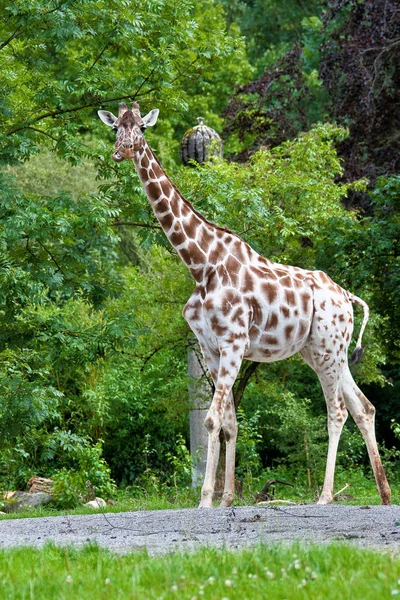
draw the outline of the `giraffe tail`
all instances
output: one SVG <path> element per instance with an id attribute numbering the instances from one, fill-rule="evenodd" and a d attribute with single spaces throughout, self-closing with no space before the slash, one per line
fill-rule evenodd
<path id="1" fill-rule="evenodd" d="M 369 318 L 369 308 L 366 302 L 361 299 L 348 291 L 349 299 L 352 303 L 362 307 L 364 312 L 364 316 L 362 324 L 354 352 L 353 352 L 350 360 L 350 364 L 354 365 L 360 362 L 364 353 L 361 343 L 363 334 Z"/>

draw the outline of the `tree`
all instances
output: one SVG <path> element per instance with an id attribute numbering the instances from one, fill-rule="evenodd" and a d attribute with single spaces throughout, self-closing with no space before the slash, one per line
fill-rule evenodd
<path id="1" fill-rule="evenodd" d="M 344 160 L 344 181 L 352 181 L 363 177 L 369 180 L 369 189 L 373 189 L 378 177 L 397 174 L 399 170 L 399 140 L 398 129 L 400 60 L 400 19 L 396 0 L 368 0 L 360 2 L 356 0 L 338 0 L 328 3 L 308 3 L 305 8 L 289 0 L 281 5 L 288 15 L 296 13 L 295 25 L 289 25 L 268 46 L 271 60 L 264 55 L 263 48 L 249 40 L 252 58 L 263 65 L 263 75 L 237 89 L 224 113 L 226 117 L 225 136 L 237 138 L 236 144 L 228 143 L 235 159 L 244 160 L 261 145 L 273 146 L 293 137 L 300 131 L 308 130 L 314 123 L 326 118 L 349 129 L 349 136 L 339 144 L 339 154 Z M 262 5 L 266 10 L 265 22 L 269 24 L 268 14 L 272 7 L 268 0 L 258 0 L 254 5 L 240 0 L 233 5 L 244 34 L 249 30 L 249 15 L 254 16 Z M 371 209 L 368 193 L 352 191 L 344 201 L 349 208 Z M 278 11 L 274 15 L 278 22 L 287 18 Z M 261 36 L 275 29 L 261 29 Z M 270 51 L 277 46 L 280 50 L 277 55 Z"/>
<path id="2" fill-rule="evenodd" d="M 106 4 L 98 0 L 51 2 L 36 0 L 27 5 L 25 0 L 18 0 L 13 3 L 1 2 L 0 7 L 3 17 L 0 27 L 0 64 L 3 74 L 0 113 L 0 156 L 3 161 L 23 161 L 47 139 L 55 151 L 70 160 L 77 160 L 90 151 L 82 134 L 92 129 L 94 108 L 113 106 L 122 100 L 152 101 L 170 112 L 186 110 L 191 103 L 190 94 L 201 91 L 203 109 L 217 113 L 221 106 L 221 101 L 230 90 L 229 80 L 242 78 L 246 64 L 242 42 L 233 28 L 231 35 L 225 32 L 221 9 L 215 8 L 212 0 L 203 0 L 194 6 L 189 0 L 183 0 L 179 5 L 165 1 L 158 2 L 130 0 L 122 3 L 112 0 Z"/>
<path id="3" fill-rule="evenodd" d="M 311 0 L 306 3 L 296 0 L 282 0 L 278 2 L 270 0 L 221 0 L 226 10 L 228 22 L 234 22 L 238 24 L 242 33 L 245 37 L 251 62 L 256 65 L 258 75 L 262 74 L 266 68 L 271 66 L 291 49 L 300 39 L 302 35 L 302 23 L 303 19 L 317 15 L 321 12 L 321 2 L 317 0 Z"/>
<path id="4" fill-rule="evenodd" d="M 232 142 L 233 152 L 246 151 L 251 160 L 241 164 L 217 161 L 202 168 L 179 169 L 177 165 L 180 136 L 200 115 L 219 131 L 224 121 L 220 114 L 236 84 L 242 86 L 254 72 L 246 60 L 244 43 L 234 22 L 227 28 L 221 3 L 205 0 L 192 5 L 188 0 L 179 3 L 102 0 L 1 2 L 0 63 L 2 70 L 0 115 L 0 445 L 6 485 L 23 485 L 32 473 L 58 476 L 60 498 L 67 502 L 84 492 L 86 478 L 108 494 L 112 492 L 110 473 L 120 483 L 143 482 L 143 472 L 168 482 L 176 465 L 171 463 L 176 441 L 187 437 L 187 329 L 180 313 L 193 285 L 156 223 L 132 167 L 110 161 L 112 136 L 107 139 L 94 114 L 99 107 L 114 109 L 119 100 L 135 100 L 161 108 L 160 121 L 150 139 L 162 161 L 182 191 L 208 218 L 233 229 L 268 258 L 305 267 L 324 266 L 340 282 L 378 302 L 378 285 L 384 288 L 386 301 L 392 302 L 391 289 L 396 290 L 395 257 L 387 245 L 385 260 L 371 250 L 371 260 L 364 254 L 360 264 L 373 279 L 353 277 L 350 267 L 359 257 L 349 251 L 352 263 L 340 252 L 359 238 L 366 253 L 371 249 L 371 238 L 361 235 L 364 230 L 380 236 L 380 247 L 396 241 L 392 207 L 383 203 L 376 221 L 359 222 L 354 213 L 345 213 L 340 201 L 351 190 L 364 189 L 364 184 L 338 182 L 344 173 L 332 145 L 344 141 L 345 132 L 336 126 L 322 125 L 309 129 L 325 106 L 318 77 L 321 22 L 311 16 L 305 25 L 302 52 L 297 48 L 271 67 L 281 50 L 288 52 L 297 35 L 301 12 L 292 1 L 284 4 L 297 23 L 292 27 L 280 7 L 275 33 L 283 32 L 268 56 L 269 71 L 238 94 L 242 109 L 233 116 L 246 127 L 242 140 Z M 245 432 L 240 469 L 245 472 L 245 460 L 259 466 L 255 448 L 269 465 L 274 457 L 304 462 L 317 441 L 321 400 L 309 375 L 295 362 L 259 370 L 243 397 L 241 418 Z M 378 338 L 359 374 L 365 381 L 382 380 L 376 365 L 386 357 Z M 266 418 L 257 414 L 256 402 L 270 394 L 273 404 Z M 381 185 L 382 198 L 395 193 L 397 182 L 389 180 Z M 295 454 L 296 426 L 303 428 L 303 451 Z M 245 368 L 234 392 L 240 397 L 249 372 Z M 272 14 L 275 4 L 260 0 L 256 5 Z M 393 315 L 381 304 L 382 314 L 388 323 Z M 235 8 L 250 10 L 251 3 L 237 2 Z M 284 396 L 285 415 L 280 414 L 280 395 Z M 272 450 L 267 456 L 268 437 L 273 439 Z M 260 143 L 269 146 L 254 154 Z M 300 397 L 310 398 L 304 409 Z M 255 30 L 246 11 L 250 32 Z"/>
<path id="5" fill-rule="evenodd" d="M 369 179 L 371 189 L 379 176 L 388 176 L 399 172 L 400 141 L 398 116 L 400 103 L 400 17 L 396 0 L 367 0 L 361 3 L 354 0 L 334 0 L 324 17 L 325 40 L 321 48 L 321 61 L 320 74 L 330 98 L 329 113 L 336 121 L 349 127 L 350 135 L 340 146 L 340 155 L 344 158 L 345 176 L 347 180 L 365 177 Z M 369 197 L 356 195 L 349 198 L 349 204 L 361 204 L 367 209 Z"/>
<path id="6" fill-rule="evenodd" d="M 170 133 L 179 111 L 186 112 L 191 101 L 196 112 L 200 93 L 207 112 L 216 118 L 222 102 L 231 89 L 229 79 L 242 77 L 246 64 L 243 43 L 233 27 L 230 34 L 225 30 L 221 10 L 210 0 L 194 4 L 186 0 L 176 5 L 166 2 L 107 2 L 87 0 L 52 2 L 18 0 L 12 3 L 0 2 L 0 64 L 2 71 L 0 114 L 0 236 L 1 286 L 0 298 L 1 446 L 8 485 L 24 485 L 33 471 L 61 476 L 65 499 L 85 480 L 82 474 L 69 480 L 64 470 L 84 469 L 88 479 L 94 465 L 102 473 L 102 440 L 109 423 L 108 396 L 101 396 L 101 388 L 109 373 L 121 377 L 137 343 L 137 325 L 131 301 L 115 314 L 112 307 L 123 294 L 124 268 L 132 253 L 120 222 L 126 216 L 144 229 L 154 227 L 146 212 L 139 186 L 129 186 L 129 192 L 124 198 L 124 183 L 133 182 L 129 173 L 114 169 L 104 157 L 105 143 L 100 135 L 93 139 L 90 132 L 97 127 L 94 110 L 122 100 L 154 101 L 173 117 L 164 119 L 164 128 L 158 135 L 160 149 L 167 154 L 177 146 L 177 140 L 171 141 Z M 84 184 L 74 183 L 65 176 L 66 164 L 83 164 Z M 119 465 L 112 464 L 115 476 L 126 477 Z M 40 156 L 39 162 L 27 162 L 35 153 Z M 104 188 L 100 191 L 95 176 L 102 178 Z M 43 160 L 53 177 L 42 171 Z M 107 488 L 102 479 L 92 484 Z M 132 200 L 130 209 L 124 212 L 128 199 Z M 55 152 L 66 162 L 55 161 Z M 26 161 L 22 170 L 16 166 Z"/>
<path id="7" fill-rule="evenodd" d="M 245 160 L 261 146 L 273 147 L 296 136 L 301 131 L 307 131 L 316 123 L 325 119 L 328 95 L 322 84 L 319 74 L 320 62 L 320 46 L 324 39 L 321 20 L 317 15 L 320 11 L 314 5 L 315 15 L 307 17 L 307 10 L 301 10 L 296 6 L 303 18 L 298 24 L 298 34 L 288 48 L 285 44 L 285 51 L 275 56 L 273 61 L 264 60 L 262 74 L 255 79 L 237 88 L 224 111 L 225 123 L 223 137 L 229 140 L 227 146 L 233 160 Z"/>

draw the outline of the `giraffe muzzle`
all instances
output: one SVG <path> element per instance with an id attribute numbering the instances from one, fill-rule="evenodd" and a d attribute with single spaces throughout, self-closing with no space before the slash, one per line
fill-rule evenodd
<path id="1" fill-rule="evenodd" d="M 113 153 L 112 158 L 114 161 L 118 162 L 122 162 L 124 159 L 124 157 L 117 151 Z"/>
<path id="2" fill-rule="evenodd" d="M 113 160 L 117 162 L 121 162 L 125 159 L 132 159 L 133 157 L 133 144 L 131 143 L 128 143 L 124 144 L 118 144 L 117 149 L 112 156 Z"/>

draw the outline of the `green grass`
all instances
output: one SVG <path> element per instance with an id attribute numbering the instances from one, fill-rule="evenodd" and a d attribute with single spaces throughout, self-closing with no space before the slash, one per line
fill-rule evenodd
<path id="1" fill-rule="evenodd" d="M 117 505 L 108 505 L 102 512 L 121 512 L 145 510 L 160 510 L 197 507 L 200 499 L 200 489 L 194 490 L 190 488 L 180 489 L 172 487 L 161 486 L 157 489 L 133 489 L 119 490 L 117 494 Z M 236 497 L 235 506 L 248 505 L 254 505 L 256 492 L 261 490 L 267 480 L 275 477 L 294 483 L 294 488 L 280 485 L 276 486 L 275 497 L 301 504 L 308 504 L 316 501 L 315 492 L 307 487 L 302 479 L 296 480 L 284 473 L 266 473 L 260 481 L 253 481 L 245 487 L 243 499 Z M 338 499 L 339 504 L 354 505 L 377 505 L 381 503 L 374 480 L 365 476 L 361 469 L 350 471 L 339 471 L 336 476 L 335 485 L 335 491 L 340 490 L 349 482 L 351 486 L 344 491 L 345 496 Z M 14 514 L 0 515 L 0 519 L 35 517 L 81 514 L 92 514 L 99 511 L 79 505 L 76 509 L 60 509 L 49 507 L 34 509 L 28 509 Z M 400 504 L 400 484 L 391 480 L 392 498 L 392 504 Z M 218 507 L 218 501 L 213 504 Z"/>
<path id="2" fill-rule="evenodd" d="M 193 508 L 198 506 L 200 495 L 200 491 L 196 491 L 191 489 L 185 490 L 165 490 L 161 492 L 154 491 L 150 492 L 132 493 L 123 489 L 117 492 L 117 505 L 108 505 L 101 511 L 115 513 L 131 511 L 156 510 L 164 510 L 182 508 Z M 4 515 L 0 515 L 0 520 L 26 518 L 83 514 L 94 514 L 100 511 L 82 505 L 72 509 L 60 509 L 53 507 L 46 506 L 34 509 L 27 509 L 17 513 L 11 513 Z"/>
<path id="3" fill-rule="evenodd" d="M 335 600 L 339 598 L 357 600 L 389 598 L 400 592 L 400 558 L 340 545 L 303 548 L 297 545 L 292 547 L 271 547 L 261 546 L 238 552 L 202 548 L 194 554 L 174 554 L 153 558 L 143 552 L 121 556 L 91 546 L 80 550 L 69 548 L 63 550 L 49 545 L 40 550 L 24 548 L 0 552 L 0 597 L 9 600 L 25 599 L 34 600 L 94 599 L 167 600 L 215 600 L 296 599 Z"/>

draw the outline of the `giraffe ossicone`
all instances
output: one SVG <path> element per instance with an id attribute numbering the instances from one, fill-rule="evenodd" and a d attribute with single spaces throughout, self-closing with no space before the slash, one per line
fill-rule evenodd
<path id="1" fill-rule="evenodd" d="M 218 440 L 221 428 L 226 440 L 226 461 L 225 484 L 221 505 L 230 506 L 234 498 L 234 481 L 237 426 L 232 390 L 243 359 L 261 362 L 273 362 L 287 358 L 298 352 L 319 377 L 327 405 L 329 442 L 324 484 L 318 503 L 323 504 L 333 501 L 334 472 L 339 439 L 349 411 L 364 437 L 382 504 L 390 504 L 390 490 L 380 458 L 375 436 L 375 409 L 355 383 L 349 369 L 347 353 L 353 330 L 353 303 L 363 308 L 364 317 L 353 358 L 360 359 L 362 337 L 368 318 L 368 306 L 364 301 L 335 283 L 323 271 L 312 271 L 272 262 L 261 256 L 237 235 L 208 221 L 184 198 L 168 177 L 144 137 L 144 129 L 156 123 L 158 116 L 157 108 L 142 118 L 138 103 L 133 103 L 131 110 L 124 104 L 120 104 L 118 117 L 107 111 L 99 111 L 100 119 L 117 132 L 113 160 L 132 159 L 154 213 L 168 239 L 190 271 L 197 284 L 182 313 L 198 340 L 215 386 L 215 393 L 205 421 L 208 432 L 207 466 L 201 494 L 200 507 L 211 507 L 214 490 Z"/>

